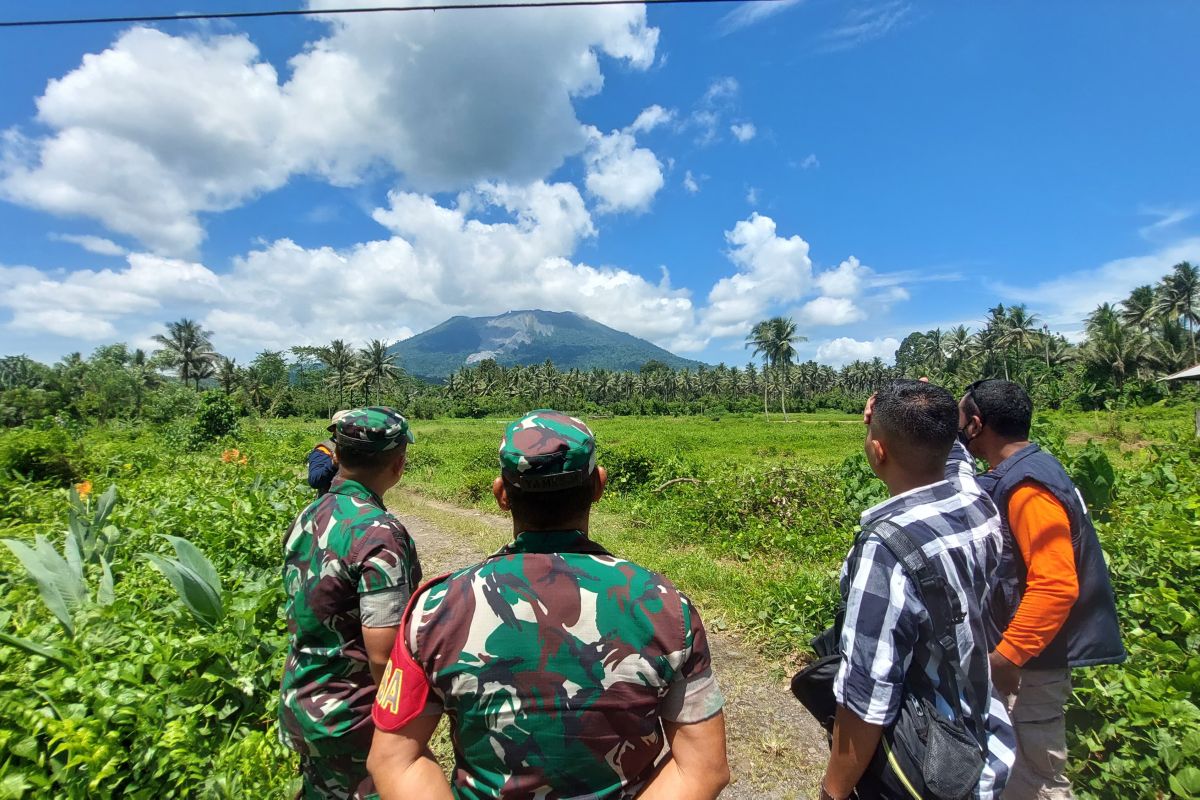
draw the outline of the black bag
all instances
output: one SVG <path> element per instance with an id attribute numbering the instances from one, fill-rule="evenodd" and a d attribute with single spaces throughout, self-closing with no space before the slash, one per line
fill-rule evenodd
<path id="1" fill-rule="evenodd" d="M 855 793 L 861 798 L 886 798 L 963 800 L 973 794 L 983 770 L 985 733 L 980 706 L 974 702 L 972 688 L 963 671 L 954 627 L 964 618 L 957 596 L 903 529 L 885 520 L 859 536 L 857 548 L 873 530 L 900 563 L 928 609 L 935 637 L 934 647 L 941 650 L 941 677 L 953 697 L 960 697 L 960 686 L 965 687 L 970 711 L 967 719 L 947 719 L 929 702 L 907 694 L 896 721 L 884 731 L 882 741 Z M 832 688 L 841 659 L 839 642 L 844 609 L 840 609 L 834 625 L 812 641 L 819 658 L 793 677 L 791 691 L 831 735 L 836 707 Z"/>

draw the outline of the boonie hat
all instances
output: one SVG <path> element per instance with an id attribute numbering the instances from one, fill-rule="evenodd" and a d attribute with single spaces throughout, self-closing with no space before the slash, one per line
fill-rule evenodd
<path id="1" fill-rule="evenodd" d="M 553 491 L 580 486 L 589 481 L 596 464 L 596 451 L 594 434 L 582 421 L 551 409 L 540 409 L 531 412 L 508 426 L 500 445 L 499 453 L 501 472 L 506 481 L 524 491 Z"/>
<path id="2" fill-rule="evenodd" d="M 369 452 L 383 452 L 400 447 L 404 442 L 415 443 L 415 438 L 405 417 L 393 408 L 375 406 L 345 411 L 335 424 L 334 440 L 338 446 Z"/>
<path id="3" fill-rule="evenodd" d="M 350 410 L 339 410 L 332 415 L 330 424 L 326 427 L 329 432 L 334 432 L 338 421 L 346 415 L 350 413 Z"/>

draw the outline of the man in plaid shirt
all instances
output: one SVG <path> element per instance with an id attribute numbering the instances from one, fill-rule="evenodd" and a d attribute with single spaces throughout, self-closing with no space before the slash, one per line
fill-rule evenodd
<path id="1" fill-rule="evenodd" d="M 971 688 L 961 687 L 985 707 L 986 761 L 975 797 L 986 800 L 999 796 L 1014 758 L 1013 731 L 1002 701 L 992 697 L 984 607 L 1000 559 L 1001 533 L 996 507 L 976 483 L 959 450 L 950 458 L 958 430 L 958 406 L 946 389 L 915 381 L 901 381 L 880 392 L 867 409 L 868 430 L 864 448 L 873 471 L 888 487 L 891 498 L 861 514 L 862 534 L 844 564 L 840 585 L 846 607 L 841 639 L 842 661 L 834 688 L 838 705 L 831 755 L 822 785 L 821 798 L 848 798 L 856 788 L 861 798 L 883 796 L 871 775 L 864 775 L 886 727 L 895 722 L 906 692 L 931 701 L 948 718 L 970 714 L 967 696 L 951 697 L 939 676 L 940 651 L 932 646 L 935 639 L 928 612 L 903 568 L 872 530 L 883 519 L 903 529 L 944 576 L 966 613 L 956 630 L 962 665 Z"/>

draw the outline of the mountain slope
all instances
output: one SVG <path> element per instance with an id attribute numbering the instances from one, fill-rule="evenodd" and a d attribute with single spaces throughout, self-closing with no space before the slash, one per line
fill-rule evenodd
<path id="1" fill-rule="evenodd" d="M 400 367 L 413 375 L 430 380 L 442 380 L 461 367 L 491 358 L 503 365 L 524 365 L 541 363 L 549 359 L 559 368 L 636 370 L 648 360 L 658 360 L 674 368 L 698 367 L 701 363 L 679 357 L 642 339 L 613 329 L 573 312 L 551 312 L 538 310 L 508 311 L 495 317 L 454 317 L 433 328 L 392 346 L 388 351 L 397 354 Z"/>

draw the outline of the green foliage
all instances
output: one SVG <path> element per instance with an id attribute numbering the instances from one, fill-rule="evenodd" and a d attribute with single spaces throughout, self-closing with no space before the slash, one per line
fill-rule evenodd
<path id="1" fill-rule="evenodd" d="M 0 473 L 16 473 L 32 481 L 47 481 L 63 487 L 77 478 L 77 469 L 74 462 L 79 457 L 78 448 L 65 428 L 58 425 L 41 430 L 22 428 L 0 434 Z"/>
<path id="2" fill-rule="evenodd" d="M 1113 581 L 1128 659 L 1124 665 L 1075 671 L 1075 702 L 1070 710 L 1071 750 L 1077 794 L 1094 798 L 1152 796 L 1155 791 L 1181 797 L 1200 797 L 1195 779 L 1200 769 L 1200 623 L 1200 591 L 1194 578 L 1200 571 L 1200 446 L 1192 442 L 1152 448 L 1149 463 L 1139 470 L 1123 471 L 1118 480 L 1120 502 L 1111 507 L 1111 521 L 1099 526 Z"/>
<path id="3" fill-rule="evenodd" d="M 1067 465 L 1069 474 L 1083 496 L 1092 513 L 1103 519 L 1107 517 L 1107 511 L 1114 501 L 1116 495 L 1117 477 L 1112 464 L 1104 450 L 1095 442 L 1089 440 L 1086 446 L 1071 457 Z"/>
<path id="4" fill-rule="evenodd" d="M 210 391 L 202 395 L 196 415 L 189 432 L 189 444 L 192 449 L 197 449 L 204 445 L 235 433 L 237 426 L 237 411 L 226 395 L 216 391 Z"/>
<path id="5" fill-rule="evenodd" d="M 143 553 L 144 557 L 152 563 L 172 585 L 186 607 L 199 622 L 212 626 L 224 617 L 220 579 L 211 562 L 188 540 L 180 537 L 163 535 L 174 547 L 177 557 L 171 558 L 152 553 Z"/>

